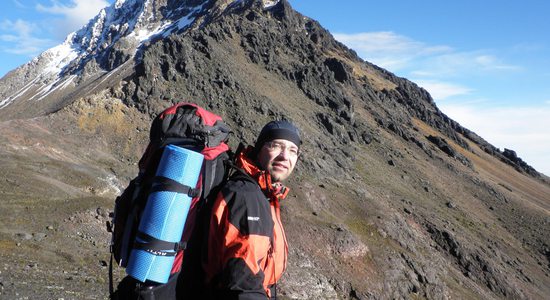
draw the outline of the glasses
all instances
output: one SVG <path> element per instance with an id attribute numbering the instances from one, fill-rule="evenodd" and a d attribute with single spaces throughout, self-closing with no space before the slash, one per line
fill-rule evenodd
<path id="1" fill-rule="evenodd" d="M 281 153 L 285 151 L 286 150 L 288 150 L 289 155 L 292 157 L 296 157 L 299 155 L 299 151 L 298 147 L 294 146 L 288 146 L 285 144 L 280 142 L 272 141 L 264 144 L 264 146 L 269 150 L 267 151 Z"/>

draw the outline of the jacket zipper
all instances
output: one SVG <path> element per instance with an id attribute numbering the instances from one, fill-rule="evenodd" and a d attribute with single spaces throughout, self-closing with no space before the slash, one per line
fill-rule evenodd
<path id="1" fill-rule="evenodd" d="M 283 261 L 283 268 L 281 274 L 286 270 L 288 246 L 286 238 L 286 234 L 282 225 L 282 223 L 280 219 L 280 208 L 279 204 L 278 199 L 274 199 L 275 216 L 275 220 L 276 218 L 281 234 L 282 232 L 284 246 Z"/>

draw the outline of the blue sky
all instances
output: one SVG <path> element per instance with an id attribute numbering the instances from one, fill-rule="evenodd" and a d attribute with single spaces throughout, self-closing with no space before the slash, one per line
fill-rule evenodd
<path id="1" fill-rule="evenodd" d="M 497 147 L 513 149 L 527 162 L 543 173 L 550 175 L 550 33 L 550 1 L 542 0 L 509 1 L 485 0 L 440 1 L 430 0 L 411 1 L 407 0 L 385 1 L 350 0 L 342 1 L 289 0 L 296 10 L 317 20 L 339 40 L 353 49 L 364 59 L 415 82 L 429 91 L 442 111 L 466 127 L 477 133 Z M 43 51 L 62 42 L 67 34 L 81 27 L 103 7 L 115 1 L 107 0 L 4 0 L 0 14 L 0 76 L 26 62 Z"/>

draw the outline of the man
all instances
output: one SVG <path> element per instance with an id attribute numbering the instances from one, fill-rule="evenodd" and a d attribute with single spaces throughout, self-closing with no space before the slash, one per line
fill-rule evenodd
<path id="1" fill-rule="evenodd" d="M 284 230 L 281 222 L 279 201 L 286 197 L 289 190 L 281 183 L 292 174 L 298 158 L 301 139 L 297 128 L 288 121 L 272 121 L 265 125 L 257 139 L 254 147 L 249 147 L 237 156 L 235 165 L 243 171 L 233 175 L 218 195 L 213 207 L 209 230 L 207 262 L 205 267 L 207 283 L 214 299 L 276 299 L 276 284 L 286 267 L 288 251 Z"/>

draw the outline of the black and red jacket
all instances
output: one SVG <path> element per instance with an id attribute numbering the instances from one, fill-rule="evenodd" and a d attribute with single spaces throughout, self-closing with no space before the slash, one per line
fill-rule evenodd
<path id="1" fill-rule="evenodd" d="M 208 247 L 208 255 L 205 268 L 206 274 L 206 279 L 215 299 L 263 299 L 276 297 L 275 284 L 280 278 L 286 267 L 288 251 L 284 230 L 281 222 L 279 201 L 288 194 L 288 189 L 284 187 L 274 188 L 270 176 L 266 171 L 260 170 L 246 154 L 250 152 L 251 147 L 237 157 L 236 165 L 247 174 L 236 174 L 232 176 L 218 195 L 213 207 L 209 228 Z"/>

